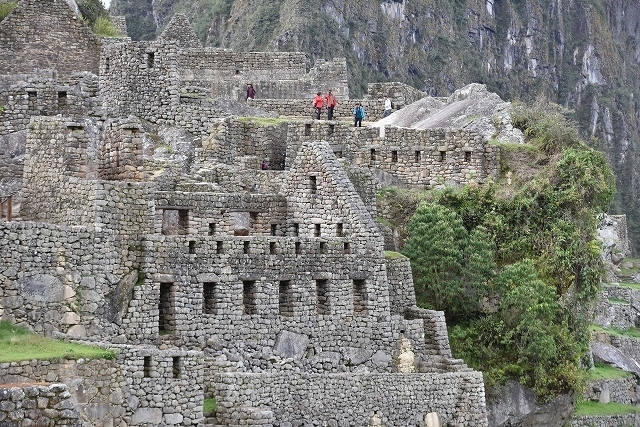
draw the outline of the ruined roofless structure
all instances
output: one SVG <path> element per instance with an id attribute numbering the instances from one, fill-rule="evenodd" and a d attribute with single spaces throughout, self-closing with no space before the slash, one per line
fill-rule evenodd
<path id="1" fill-rule="evenodd" d="M 305 55 L 299 53 L 239 53 L 193 45 L 192 29 L 170 24 L 158 41 L 100 40 L 100 50 L 64 0 L 23 0 L 0 24 L 0 116 L 2 191 L 12 191 L 16 218 L 0 221 L 0 315 L 4 319 L 54 337 L 87 341 L 119 351 L 113 360 L 31 361 L 0 365 L 0 400 L 14 403 L 12 412 L 0 404 L 0 421 L 49 417 L 57 426 L 424 426 L 424 419 L 440 418 L 447 426 L 486 426 L 483 375 L 452 358 L 443 313 L 417 308 L 408 259 L 385 258 L 385 242 L 376 220 L 375 194 L 382 183 L 426 188 L 448 181 L 460 184 L 496 175 L 498 153 L 470 131 L 353 128 L 348 121 L 312 121 L 309 95 L 328 84 L 343 102 L 345 115 L 350 116 L 345 60 L 322 61 L 307 71 Z M 71 58 L 46 54 L 73 40 L 87 58 L 99 57 L 99 70 L 70 68 Z M 52 37 L 44 47 L 28 24 L 46 18 Z M 286 120 L 238 118 L 230 110 L 297 116 Z M 259 90 L 259 100 L 237 103 L 250 79 Z M 202 401 L 215 396 L 218 408 L 215 416 L 204 416 Z M 22 64 L 30 52 L 43 58 Z"/>

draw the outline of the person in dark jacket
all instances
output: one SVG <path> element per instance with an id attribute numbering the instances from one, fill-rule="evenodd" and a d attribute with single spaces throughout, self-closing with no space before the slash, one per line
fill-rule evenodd
<path id="1" fill-rule="evenodd" d="M 253 87 L 252 83 L 247 83 L 246 99 L 254 99 L 255 97 L 255 90 Z"/>

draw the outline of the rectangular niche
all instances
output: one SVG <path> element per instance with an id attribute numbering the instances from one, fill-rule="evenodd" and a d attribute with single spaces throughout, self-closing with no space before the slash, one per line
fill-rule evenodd
<path id="1" fill-rule="evenodd" d="M 189 226 L 189 209 L 166 208 L 162 210 L 162 234 L 167 235 L 184 235 L 188 234 Z"/>
<path id="2" fill-rule="evenodd" d="M 176 330 L 176 324 L 175 307 L 177 286 L 173 283 L 160 283 L 160 293 L 158 305 L 159 311 L 159 321 L 158 326 L 159 334 L 166 335 L 174 334 Z"/>
<path id="3" fill-rule="evenodd" d="M 251 315 L 256 313 L 256 285 L 255 281 L 251 280 L 252 281 L 243 281 L 243 314 Z"/>
<path id="4" fill-rule="evenodd" d="M 353 298 L 354 314 L 364 315 L 367 314 L 367 299 L 366 284 L 366 280 L 353 280 Z"/>
<path id="5" fill-rule="evenodd" d="M 203 314 L 217 314 L 218 304 L 218 283 L 212 282 L 203 282 Z"/>
<path id="6" fill-rule="evenodd" d="M 293 317 L 293 306 L 294 302 L 293 295 L 293 289 L 290 281 L 280 281 L 279 288 L 279 315 L 286 317 Z"/>
<path id="7" fill-rule="evenodd" d="M 172 374 L 173 378 L 177 379 L 180 378 L 181 374 L 181 357 L 179 356 L 174 356 L 176 357 L 172 357 Z"/>
<path id="8" fill-rule="evenodd" d="M 64 109 L 67 105 L 67 92 L 65 91 L 58 91 L 57 94 L 58 108 L 60 109 Z"/>
<path id="9" fill-rule="evenodd" d="M 152 367 L 152 357 L 150 356 L 144 356 L 143 363 L 143 375 L 146 379 L 147 378 L 151 377 Z"/>
<path id="10" fill-rule="evenodd" d="M 316 311 L 318 315 L 323 315 L 330 314 L 329 284 L 328 279 L 316 279 Z"/>

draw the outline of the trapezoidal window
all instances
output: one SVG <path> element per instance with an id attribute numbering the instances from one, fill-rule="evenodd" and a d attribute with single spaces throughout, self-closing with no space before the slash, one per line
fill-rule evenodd
<path id="1" fill-rule="evenodd" d="M 315 195 L 317 192 L 317 180 L 316 176 L 309 176 L 309 188 L 312 195 Z"/>
<path id="2" fill-rule="evenodd" d="M 279 315 L 287 317 L 293 317 L 293 306 L 294 302 L 293 295 L 293 289 L 290 281 L 280 281 L 279 288 Z"/>
<path id="3" fill-rule="evenodd" d="M 160 283 L 160 292 L 158 308 L 159 308 L 159 320 L 158 327 L 160 335 L 166 335 L 175 333 L 176 328 L 175 303 L 177 286 L 173 283 Z"/>
<path id="4" fill-rule="evenodd" d="M 320 237 L 321 235 L 321 224 L 315 224 L 314 227 L 314 236 L 316 237 Z"/>
<path id="5" fill-rule="evenodd" d="M 446 158 L 446 151 L 439 151 L 439 160 L 442 162 L 444 162 Z"/>
<path id="6" fill-rule="evenodd" d="M 276 236 L 277 232 L 277 224 L 271 224 L 270 227 L 270 235 L 272 236 Z"/>
<path id="7" fill-rule="evenodd" d="M 214 282 L 203 282 L 203 314 L 217 314 L 217 302 L 218 284 Z"/>
<path id="8" fill-rule="evenodd" d="M 149 69 L 154 68 L 155 64 L 155 53 L 153 52 L 147 52 L 146 58 L 147 68 Z"/>
<path id="9" fill-rule="evenodd" d="M 336 236 L 339 237 L 343 237 L 343 224 L 341 223 L 337 223 L 336 228 Z"/>
<path id="10" fill-rule="evenodd" d="M 353 298 L 354 314 L 358 314 L 363 315 L 367 314 L 367 304 L 366 281 L 364 280 L 353 280 Z"/>
<path id="11" fill-rule="evenodd" d="M 393 163 L 397 163 L 398 161 L 398 152 L 396 150 L 392 150 L 391 154 L 392 156 L 392 161 Z"/>
<path id="12" fill-rule="evenodd" d="M 216 224 L 214 223 L 209 223 L 208 226 L 208 235 L 211 236 L 215 235 L 216 229 Z"/>
<path id="13" fill-rule="evenodd" d="M 144 356 L 143 363 L 143 376 L 147 378 L 151 377 L 152 367 L 152 360 L 151 356 Z"/>
<path id="14" fill-rule="evenodd" d="M 421 157 L 422 153 L 421 151 L 415 151 L 415 154 L 414 161 L 417 163 L 421 161 Z"/>
<path id="15" fill-rule="evenodd" d="M 251 315 L 256 313 L 256 286 L 255 281 L 243 281 L 243 314 Z"/>
<path id="16" fill-rule="evenodd" d="M 36 111 L 38 106 L 37 103 L 37 92 L 35 91 L 28 91 L 27 94 L 27 99 L 28 103 L 27 107 L 30 112 Z"/>
<path id="17" fill-rule="evenodd" d="M 376 151 L 375 149 L 371 149 L 370 152 L 370 158 L 371 162 L 377 161 L 376 160 Z"/>
<path id="18" fill-rule="evenodd" d="M 181 372 L 181 357 L 177 356 L 176 356 L 172 358 L 172 370 L 173 378 L 180 378 Z"/>
<path id="19" fill-rule="evenodd" d="M 329 288 L 328 281 L 327 279 L 316 279 L 316 310 L 317 314 L 321 315 L 330 314 Z"/>
<path id="20" fill-rule="evenodd" d="M 67 92 L 65 91 L 58 91 L 57 94 L 58 109 L 62 109 L 66 108 L 67 104 Z"/>
<path id="21" fill-rule="evenodd" d="M 466 162 L 470 162 L 471 160 L 471 152 L 469 151 L 465 151 L 464 154 L 464 161 Z"/>

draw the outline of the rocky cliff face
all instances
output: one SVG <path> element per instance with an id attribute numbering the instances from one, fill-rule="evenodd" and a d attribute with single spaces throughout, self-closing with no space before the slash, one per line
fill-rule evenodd
<path id="1" fill-rule="evenodd" d="M 640 141 L 639 69 L 640 52 L 640 4 L 634 0 L 321 0 L 112 0 L 112 14 L 126 14 L 131 35 L 152 38 L 149 26 L 161 29 L 175 11 L 187 14 L 205 45 L 227 47 L 237 50 L 306 51 L 312 64 L 316 58 L 346 57 L 350 68 L 350 88 L 353 97 L 363 95 L 368 81 L 403 81 L 436 96 L 447 96 L 471 82 L 483 83 L 506 100 L 531 100 L 541 96 L 573 109 L 585 138 L 595 137 L 593 144 L 606 152 L 617 174 L 619 194 L 612 212 L 628 214 L 630 236 L 636 253 L 640 247 L 640 210 L 637 205 L 640 181 L 640 159 L 637 152 Z"/>

